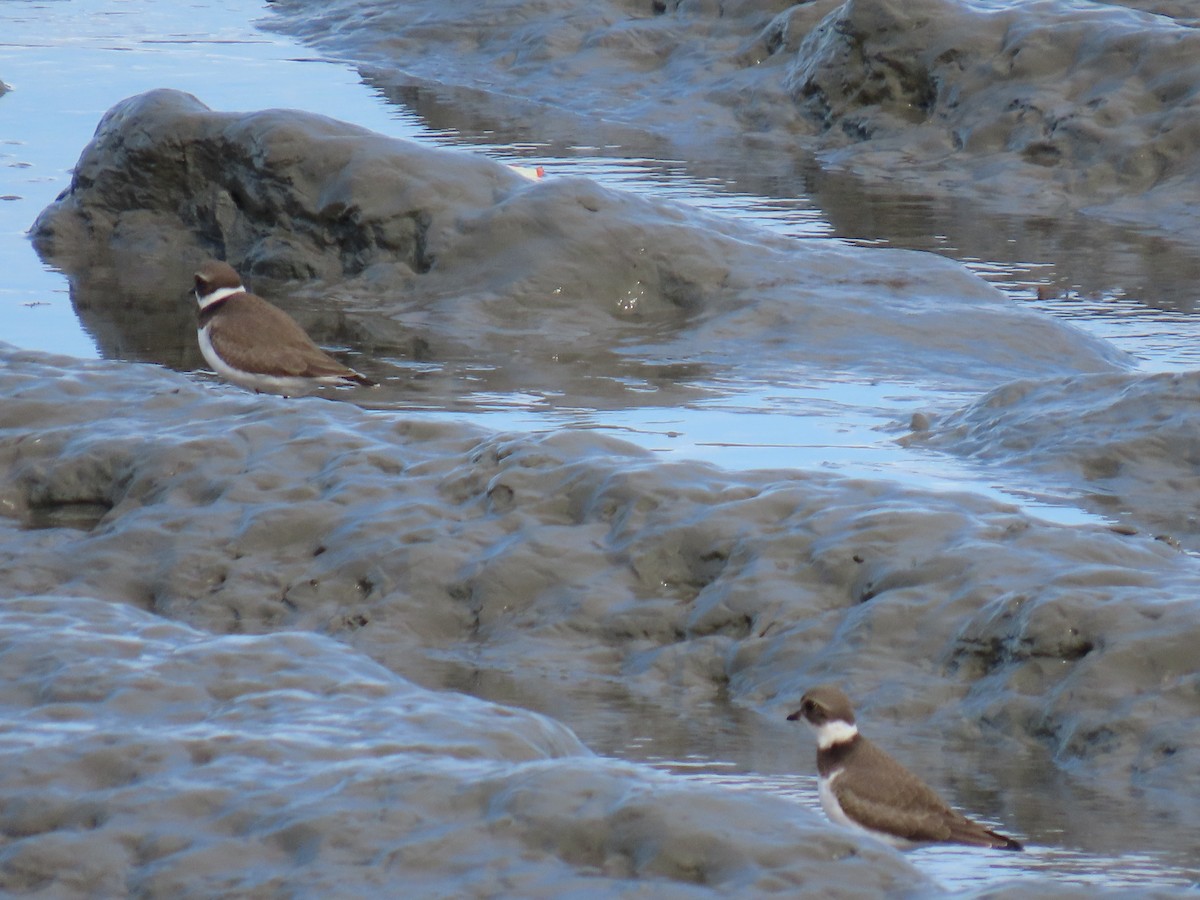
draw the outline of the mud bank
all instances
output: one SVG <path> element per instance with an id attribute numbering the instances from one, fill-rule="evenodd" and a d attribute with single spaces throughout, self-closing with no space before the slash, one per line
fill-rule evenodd
<path id="1" fill-rule="evenodd" d="M 797 804 L 679 783 L 646 768 L 595 758 L 564 727 L 539 716 L 454 694 L 423 690 L 330 639 L 296 632 L 250 637 L 216 637 L 120 604 L 77 597 L 25 597 L 0 604 L 0 667 L 6 722 L 1 736 L 0 885 L 7 893 L 70 896 L 377 896 L 398 891 L 411 895 L 514 896 L 626 895 L 633 889 L 681 899 L 747 892 L 834 891 L 849 883 L 867 892 L 909 890 L 928 882 L 891 855 L 832 832 Z"/>
<path id="2" fill-rule="evenodd" d="M 535 184 L 487 158 L 389 139 L 349 125 L 291 110 L 241 114 L 212 112 L 191 95 L 158 90 L 124 101 L 106 115 L 76 168 L 71 188 L 39 217 L 32 234 L 41 255 L 70 274 L 73 302 L 105 350 L 152 345 L 140 357 L 182 368 L 200 366 L 186 294 L 196 260 L 212 255 L 228 258 L 262 294 L 292 308 L 325 343 L 351 344 L 368 358 L 354 362 L 403 394 L 413 389 L 412 362 L 432 362 L 446 367 L 420 388 L 426 401 L 447 407 L 464 388 L 461 364 L 495 390 L 540 392 L 598 406 L 673 404 L 694 395 L 696 382 L 736 378 L 807 381 L 846 377 L 930 383 L 953 389 L 992 388 L 1003 378 L 1114 371 L 1128 363 L 1108 345 L 1041 315 L 1020 309 L 954 264 L 926 254 L 791 240 L 664 202 L 606 189 L 584 179 L 548 179 Z"/>
<path id="3" fill-rule="evenodd" d="M 1196 882 L 1200 812 L 1185 785 L 1200 779 L 1197 560 L 1154 534 L 1187 532 L 1189 380 L 1140 377 L 1110 345 L 1007 301 L 956 265 L 922 254 L 792 240 L 574 178 L 531 182 L 482 157 L 409 144 L 299 111 L 219 112 L 180 92 L 154 90 L 111 109 L 78 163 L 70 189 L 39 218 L 33 235 L 44 257 L 70 274 L 73 304 L 106 353 L 190 371 L 200 365 L 187 289 L 195 260 L 217 254 L 383 384 L 374 413 L 342 403 L 257 397 L 151 366 L 83 362 L 0 348 L 0 657 L 11 724 L 1 871 L 11 889 L 125 883 L 150 890 L 289 889 L 313 878 L 364 896 L 407 878 L 433 892 L 502 895 L 930 892 L 919 865 L 833 830 L 784 788 L 751 796 L 605 757 L 690 760 L 736 732 L 739 764 L 753 772 L 812 773 L 812 738 L 782 721 L 806 686 L 833 679 L 854 695 L 870 731 L 968 810 L 1018 834 L 1037 847 L 1104 853 L 1116 877 L 1127 855 L 1163 853 L 1174 883 Z M 465 24 L 456 7 L 279 5 L 290 28 L 370 65 L 383 90 L 460 79 L 485 93 L 487 111 L 573 136 L 636 133 L 692 153 L 728 151 L 788 169 L 804 146 L 833 166 L 1006 203 L 1118 210 L 1114 190 L 1167 224 L 1187 191 L 1154 193 L 1190 171 L 1175 139 L 1187 132 L 1187 90 L 1154 76 L 1166 20 L 1125 41 L 1128 11 L 1039 2 L 1004 11 L 932 2 L 785 5 L 492 5 Z M 725 472 L 694 462 L 674 463 L 587 431 L 497 434 L 454 419 L 465 384 L 593 409 L 689 403 L 722 383 L 803 384 L 826 378 L 958 392 L 909 443 L 1114 498 L 1133 528 L 1054 526 L 984 497 L 802 470 Z M 961 55 L 922 56 L 909 45 L 944 20 Z M 1125 154 L 1141 128 L 1157 129 L 1158 176 Z M 1043 105 L 1083 103 L 1090 75 L 1107 67 L 1116 81 L 1087 113 Z M 84 806 L 31 812 L 31 790 L 84 793 Z M 1011 87 L 1028 102 L 998 123 L 979 116 Z M 1073 39 L 1046 49 L 1027 11 L 1057 22 Z M 1143 109 L 1150 83 L 1168 89 L 1149 118 L 1115 116 L 1112 104 Z M 1118 134 L 1096 158 L 1085 141 L 1092 114 Z M 88 848 L 100 862 L 90 875 L 62 863 Z M 1051 870 L 1045 890 L 1056 897 L 1076 883 Z M 995 77 L 997 45 L 1021 64 Z M 1117 45 L 1130 49 L 1132 71 L 1113 66 Z M 532 92 L 504 100 L 509 77 Z M 925 77 L 927 110 L 909 97 Z"/>
<path id="4" fill-rule="evenodd" d="M 906 443 L 934 447 L 996 466 L 1036 473 L 1046 495 L 1069 496 L 1091 508 L 1195 549 L 1200 535 L 1199 427 L 1195 414 L 1200 396 L 1200 374 L 1181 373 L 1146 375 L 1128 374 L 1016 382 L 991 392 L 964 408 L 942 418 L 934 417 L 929 429 L 904 438 Z"/>
<path id="5" fill-rule="evenodd" d="M 962 762 L 998 791 L 976 799 L 982 813 L 1033 840 L 1120 842 L 1144 823 L 1169 821 L 1180 851 L 1200 827 L 1194 803 L 1174 787 L 1200 777 L 1200 703 L 1195 660 L 1200 572 L 1195 559 L 1147 536 L 1052 526 L 972 495 L 930 494 L 890 484 L 796 472 L 726 473 L 698 464 L 662 464 L 643 451 L 589 434 L 493 435 L 435 417 L 398 419 L 316 399 L 294 402 L 249 396 L 146 367 L 76 362 L 5 349 L 0 374 L 0 583 L 8 599 L 51 595 L 56 616 L 113 604 L 138 610 L 102 614 L 165 635 L 274 635 L 337 659 L 358 658 L 383 695 L 415 691 L 375 666 L 430 690 L 467 689 L 480 696 L 505 693 L 569 726 L 588 729 L 587 714 L 604 695 L 610 721 L 635 708 L 640 721 L 714 722 L 726 702 L 750 713 L 764 734 L 775 731 L 805 686 L 824 679 L 846 683 L 883 739 L 919 732 L 940 744 L 933 775 Z M 1072 803 L 1045 805 L 1040 796 L 1067 775 L 1120 809 L 1121 835 L 1072 819 Z M 513 714 L 524 739 L 487 732 L 519 759 L 578 751 L 572 737 L 540 718 Z M 792 878 L 746 849 L 756 879 Z M 869 879 L 908 878 L 862 855 Z M 806 766 L 812 745 L 796 734 L 796 767 Z M 194 722 L 185 696 L 172 713 Z M 490 722 L 497 712 L 462 700 Z M 44 702 L 25 691 L 16 708 Z M 242 647 L 232 636 L 212 649 Z"/>
<path id="6" fill-rule="evenodd" d="M 994 210 L 1045 215 L 1077 210 L 1175 233 L 1196 234 L 1200 68 L 1200 36 L 1194 9 L 1183 3 L 963 2 L 956 0 L 824 0 L 810 3 L 687 2 L 495 3 L 482 15 L 473 4 L 353 3 L 336 0 L 289 0 L 274 5 L 276 26 L 338 57 L 357 61 L 380 85 L 446 84 L 484 93 L 495 120 L 527 122 L 531 139 L 552 140 L 569 133 L 567 121 L 594 119 L 656 134 L 668 145 L 659 158 L 703 159 L 714 151 L 744 156 L 749 170 L 777 171 L 789 154 L 816 153 L 823 165 L 925 194 L 970 197 Z"/>

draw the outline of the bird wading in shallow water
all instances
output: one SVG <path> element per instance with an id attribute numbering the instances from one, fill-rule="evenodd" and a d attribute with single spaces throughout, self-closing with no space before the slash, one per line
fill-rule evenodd
<path id="1" fill-rule="evenodd" d="M 815 729 L 817 737 L 818 791 L 822 807 L 831 821 L 865 832 L 897 848 L 908 849 L 928 843 L 952 843 L 1007 850 L 1023 850 L 1021 843 L 971 820 L 951 808 L 938 794 L 911 772 L 859 733 L 851 702 L 839 688 L 826 685 L 813 688 L 803 695 L 800 708 L 787 717 L 790 722 L 802 719 Z"/>
<path id="2" fill-rule="evenodd" d="M 320 349 L 288 314 L 244 288 L 237 273 L 228 263 L 209 259 L 194 274 L 195 295 L 199 306 L 198 340 L 204 358 L 217 374 L 232 383 L 258 391 L 294 396 L 308 393 L 321 386 L 374 386 L 373 382 Z"/>

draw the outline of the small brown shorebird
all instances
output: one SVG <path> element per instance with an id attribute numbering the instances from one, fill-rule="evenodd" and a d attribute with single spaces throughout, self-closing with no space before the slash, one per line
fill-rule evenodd
<path id="1" fill-rule="evenodd" d="M 311 392 L 320 386 L 375 385 L 371 380 L 339 362 L 318 347 L 287 313 L 245 289 L 237 272 L 226 261 L 208 260 L 194 274 L 195 293 L 199 306 L 198 340 L 204 358 L 217 374 L 232 383 L 258 391 L 294 396 Z"/>
<path id="2" fill-rule="evenodd" d="M 789 721 L 803 719 L 817 731 L 818 791 L 822 807 L 831 821 L 865 832 L 897 848 L 908 849 L 930 843 L 956 843 L 996 849 L 1023 850 L 1021 843 L 957 813 L 931 788 L 893 758 L 859 733 L 851 701 L 839 688 L 825 684 L 805 692 L 799 709 L 787 717 Z"/>

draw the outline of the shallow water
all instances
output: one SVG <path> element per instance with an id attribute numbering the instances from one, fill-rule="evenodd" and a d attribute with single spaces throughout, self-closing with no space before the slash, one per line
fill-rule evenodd
<path id="1" fill-rule="evenodd" d="M 1107 889 L 1186 888 L 1200 884 L 1200 870 L 1194 858 L 1195 843 L 1185 830 L 1171 829 L 1155 837 L 1153 851 L 1129 851 L 1130 831 L 1119 803 L 1032 760 L 1012 759 L 1002 777 L 1010 785 L 1021 784 L 1021 801 L 1010 810 L 1007 823 L 989 822 L 993 827 L 1011 832 L 1021 827 L 1026 843 L 1025 853 L 982 853 L 970 848 L 931 846 L 906 852 L 905 858 L 940 886 L 956 894 L 986 890 L 1019 881 L 1045 877 L 1067 888 L 1092 887 Z M 787 721 L 771 722 L 731 705 L 714 705 L 703 721 L 665 720 L 657 710 L 599 695 L 593 707 L 569 713 L 584 722 L 574 726 L 582 741 L 601 754 L 637 761 L 688 779 L 733 790 L 787 797 L 823 817 L 817 793 L 814 745 L 810 731 Z M 956 780 L 956 801 L 968 809 L 974 800 L 982 808 L 995 785 L 970 776 Z M 908 739 L 906 762 L 925 751 L 927 761 L 938 761 L 940 747 Z M 522 697 L 493 684 L 485 687 L 481 694 L 499 702 L 522 705 Z M 987 749 L 974 748 L 980 770 L 996 763 L 986 759 Z M 1063 825 L 1061 805 L 1068 804 L 1076 816 Z M 971 761 L 973 752 L 969 748 L 955 759 Z M 573 691 L 571 705 L 588 701 Z M 944 771 L 940 783 L 951 782 Z"/>
<path id="2" fill-rule="evenodd" d="M 517 135 L 436 124 L 437 108 L 468 109 L 471 98 L 451 89 L 416 89 L 401 98 L 368 85 L 358 71 L 252 25 L 267 8 L 242 2 L 171 5 L 110 0 L 68 3 L 10 2 L 0 6 L 1 78 L 14 89 L 0 99 L 0 271 L 0 338 L 19 346 L 91 358 L 97 346 L 79 323 L 62 276 L 41 266 L 23 234 L 35 217 L 69 182 L 69 171 L 103 112 L 123 97 L 164 85 L 191 91 L 215 110 L 290 106 L 338 117 L 391 135 L 471 148 L 507 162 L 544 165 L 548 176 L 581 174 L 616 187 L 663 197 L 794 237 L 924 249 L 958 259 L 1018 302 L 1041 309 L 1111 341 L 1149 371 L 1182 371 L 1200 362 L 1195 310 L 1200 263 L 1189 249 L 1164 238 L 1078 218 L 1042 223 L 1038 234 L 1022 219 L 991 217 L 922 198 L 870 195 L 850 180 L 807 167 L 792 174 L 760 176 L 638 155 L 640 147 L 551 145 Z M 1023 505 L 1042 517 L 1066 523 L 1097 521 L 1093 514 L 1058 499 L 1046 500 L 1016 475 L 895 443 L 914 410 L 952 407 L 972 398 L 924 386 L 837 381 L 801 384 L 782 373 L 772 383 L 701 384 L 712 396 L 677 408 L 581 409 L 563 407 L 544 395 L 476 393 L 451 412 L 405 407 L 406 414 L 466 418 L 491 428 L 538 432 L 567 427 L 605 431 L 670 457 L 706 460 L 732 469 L 791 467 L 888 478 L 929 489 L 968 489 Z M 727 730 L 706 743 L 694 732 L 673 733 L 669 722 L 646 722 L 648 734 L 614 736 L 600 708 L 590 724 L 576 729 L 596 751 L 637 760 L 735 790 L 762 790 L 815 807 L 815 789 L 807 772 L 812 754 L 808 739 L 777 731 L 767 738 L 732 709 L 715 717 Z M 1107 886 L 1188 885 L 1197 880 L 1178 854 L 1119 856 L 1036 846 L 1025 856 L 984 857 L 958 850 L 930 849 L 912 855 L 913 863 L 953 891 L 1035 874 L 1053 874 L 1070 884 Z M 1161 260 L 1147 272 L 1148 244 Z M 490 699 L 520 701 L 484 690 Z"/>
<path id="3" fill-rule="evenodd" d="M 1039 877 L 1050 877 L 1058 884 L 1080 887 L 1090 886 L 1107 890 L 1144 889 L 1147 884 L 1186 888 L 1196 884 L 1196 873 L 1188 864 L 1186 856 L 1167 853 L 1124 854 L 1105 856 L 1067 847 L 1027 844 L 1023 853 L 1003 853 L 982 854 L 970 848 L 947 846 L 922 847 L 907 853 L 908 860 L 941 887 L 955 894 L 983 891 L 1003 885 L 1009 889 Z M 657 764 L 676 774 L 733 790 L 759 791 L 790 798 L 821 815 L 814 776 L 747 776 L 725 771 L 717 764 L 705 761 L 664 761 Z"/>

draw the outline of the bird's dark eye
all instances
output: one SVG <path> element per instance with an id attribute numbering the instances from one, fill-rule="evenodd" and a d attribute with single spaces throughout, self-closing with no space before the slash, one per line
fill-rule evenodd
<path id="1" fill-rule="evenodd" d="M 812 699 L 807 699 L 803 701 L 802 708 L 803 712 L 807 715 L 815 712 L 817 705 Z"/>

